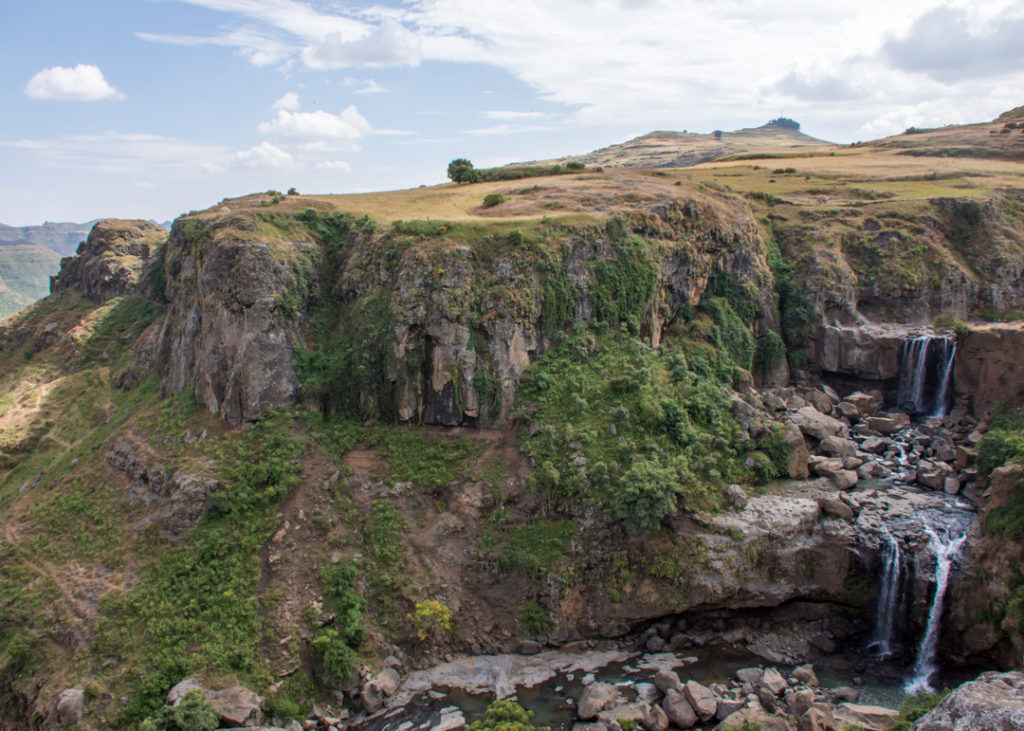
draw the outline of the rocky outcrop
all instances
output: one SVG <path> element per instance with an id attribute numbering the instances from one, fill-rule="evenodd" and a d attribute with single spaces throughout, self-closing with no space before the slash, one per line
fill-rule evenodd
<path id="1" fill-rule="evenodd" d="M 947 696 L 933 709 L 912 726 L 913 731 L 1001 731 L 1024 728 L 1024 672 L 1004 673 L 987 672 L 981 675 L 974 681 L 963 684 Z"/>
<path id="2" fill-rule="evenodd" d="M 979 416 L 987 412 L 999 402 L 1005 400 L 1011 409 L 1024 405 L 1024 323 L 1002 323 L 987 325 L 974 324 L 966 336 L 959 340 L 955 369 L 955 386 L 957 395 L 973 405 L 973 412 Z"/>
<path id="3" fill-rule="evenodd" d="M 168 238 L 166 230 L 148 221 L 107 219 L 99 222 L 92 229 L 87 240 L 80 245 L 76 256 L 62 259 L 60 273 L 51 281 L 51 291 L 57 293 L 76 288 L 81 290 L 89 300 L 99 303 L 134 291 L 154 252 Z"/>
<path id="4" fill-rule="evenodd" d="M 220 414 L 233 427 L 261 416 L 269 408 L 291 402 L 296 397 L 298 385 L 293 366 L 293 349 L 297 341 L 309 293 L 317 286 L 310 260 L 317 260 L 318 250 L 310 240 L 288 240 L 259 226 L 251 216 L 239 213 L 220 217 L 215 214 L 178 219 L 172 229 L 164 255 L 165 295 L 170 304 L 160 333 L 156 364 L 163 376 L 163 388 L 170 394 L 192 388 L 198 403 Z"/>

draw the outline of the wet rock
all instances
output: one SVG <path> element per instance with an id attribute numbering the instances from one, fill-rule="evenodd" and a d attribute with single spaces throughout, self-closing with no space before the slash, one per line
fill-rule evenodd
<path id="1" fill-rule="evenodd" d="M 931 489 L 936 490 L 944 489 L 946 477 L 950 476 L 952 469 L 947 465 L 940 462 L 931 462 L 922 460 L 918 465 L 917 476 L 917 482 Z"/>
<path id="2" fill-rule="evenodd" d="M 84 690 L 79 688 L 70 688 L 62 690 L 58 697 L 56 703 L 56 711 L 58 722 L 63 725 L 70 725 L 77 724 L 81 721 L 84 711 Z"/>
<path id="3" fill-rule="evenodd" d="M 707 721 L 714 717 L 717 710 L 717 701 L 712 691 L 698 682 L 690 680 L 683 687 L 683 693 L 693 709 L 702 721 Z"/>
<path id="4" fill-rule="evenodd" d="M 915 731 L 1000 731 L 1024 728 L 1024 673 L 1016 671 L 1006 673 L 988 672 L 981 675 L 974 681 L 963 684 L 947 696 L 933 709 L 917 721 L 913 727 Z"/>
<path id="5" fill-rule="evenodd" d="M 885 451 L 890 446 L 891 442 L 885 438 L 873 436 L 869 436 L 861 442 L 860 448 L 864 451 L 879 454 Z"/>
<path id="6" fill-rule="evenodd" d="M 614 706 L 618 696 L 618 689 L 611 684 L 595 682 L 585 688 L 577 707 L 577 714 L 580 719 L 587 721 L 597 717 L 600 712 Z"/>
<path id="7" fill-rule="evenodd" d="M 836 652 L 836 644 L 833 638 L 824 633 L 817 633 L 808 638 L 808 644 L 824 654 L 829 655 Z"/>
<path id="8" fill-rule="evenodd" d="M 960 493 L 962 487 L 960 478 L 954 475 L 950 475 L 945 478 L 943 485 L 944 492 L 951 495 L 956 495 Z"/>
<path id="9" fill-rule="evenodd" d="M 671 724 L 680 729 L 688 729 L 697 724 L 698 717 L 686 697 L 680 692 L 670 688 L 666 692 L 662 706 Z"/>
<path id="10" fill-rule="evenodd" d="M 836 702 L 847 702 L 854 703 L 859 700 L 859 691 L 853 688 L 846 686 L 841 686 L 835 688 L 830 691 L 832 698 L 834 698 Z"/>

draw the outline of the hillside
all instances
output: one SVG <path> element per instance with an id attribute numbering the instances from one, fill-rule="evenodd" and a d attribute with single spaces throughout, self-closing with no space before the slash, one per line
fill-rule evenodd
<path id="1" fill-rule="evenodd" d="M 49 291 L 50 277 L 58 271 L 61 257 L 50 249 L 35 245 L 0 245 L 0 317 L 17 311 L 46 295 Z"/>
<path id="2" fill-rule="evenodd" d="M 1015 572 L 1024 532 L 1018 487 L 1024 381 L 1024 168 L 1015 150 L 1020 131 L 1003 118 L 991 124 L 929 131 L 841 148 L 776 125 L 714 137 L 660 132 L 582 157 L 587 167 L 573 174 L 354 195 L 253 194 L 179 217 L 168 232 L 147 221 L 98 221 L 75 257 L 64 259 L 50 295 L 0 323 L 0 727 L 136 728 L 163 717 L 168 692 L 186 677 L 208 689 L 245 685 L 263 698 L 238 721 L 285 723 L 346 713 L 353 728 L 390 728 L 376 710 L 400 710 L 398 683 L 453 656 L 561 651 L 740 652 L 750 665 L 813 665 L 844 679 L 865 675 L 871 683 L 907 677 L 929 618 L 937 562 L 920 519 L 966 535 L 934 647 L 944 667 L 1018 668 L 1024 643 L 1023 590 Z M 885 663 L 867 651 L 884 588 L 888 541 L 898 541 L 905 556 L 902 609 L 889 628 L 902 641 Z M 744 694 L 717 696 L 718 707 L 757 711 Z"/>

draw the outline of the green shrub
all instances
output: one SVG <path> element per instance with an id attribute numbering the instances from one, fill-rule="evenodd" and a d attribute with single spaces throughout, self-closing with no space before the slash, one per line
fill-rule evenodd
<path id="1" fill-rule="evenodd" d="M 328 684 L 337 686 L 343 684 L 350 675 L 358 668 L 358 657 L 354 650 L 348 645 L 338 631 L 332 627 L 318 629 L 311 643 L 315 655 L 322 667 L 324 679 Z"/>
<path id="2" fill-rule="evenodd" d="M 139 728 L 143 731 L 212 731 L 219 727 L 219 714 L 207 700 L 204 691 L 198 688 L 194 688 L 186 692 L 177 706 L 165 706 L 152 716 L 143 721 Z"/>
<path id="3" fill-rule="evenodd" d="M 657 527 L 663 517 L 675 511 L 678 488 L 678 477 L 674 471 L 649 460 L 641 460 L 634 463 L 621 478 L 619 489 L 614 495 L 611 506 L 613 514 L 621 520 L 626 528 L 633 533 L 641 533 L 649 531 Z"/>
<path id="4" fill-rule="evenodd" d="M 503 203 L 508 199 L 500 193 L 489 193 L 484 196 L 482 206 L 484 208 L 489 208 L 494 207 Z"/>
<path id="5" fill-rule="evenodd" d="M 489 706 L 485 712 L 483 719 L 473 722 L 468 726 L 467 731 L 548 731 L 548 727 L 540 727 L 532 725 L 533 712 L 525 709 L 513 700 L 497 700 Z"/>
<path id="6" fill-rule="evenodd" d="M 899 715 L 894 725 L 890 727 L 890 731 L 908 731 L 914 724 L 918 720 L 938 705 L 952 690 L 946 689 L 938 693 L 926 693 L 919 695 L 909 695 L 905 696 L 900 706 Z"/>
<path id="7" fill-rule="evenodd" d="M 772 371 L 782 363 L 785 357 L 786 350 L 784 342 L 776 332 L 769 330 L 757 341 L 754 363 L 767 372 Z"/>
<path id="8" fill-rule="evenodd" d="M 528 637 L 546 636 L 551 630 L 552 626 L 550 618 L 546 610 L 539 604 L 535 598 L 530 598 L 521 604 L 518 615 L 519 622 Z"/>

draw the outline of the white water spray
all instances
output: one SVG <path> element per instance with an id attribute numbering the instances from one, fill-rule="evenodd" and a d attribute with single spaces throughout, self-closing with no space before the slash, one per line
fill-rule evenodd
<path id="1" fill-rule="evenodd" d="M 885 545 L 882 552 L 884 567 L 878 601 L 875 628 L 868 649 L 873 652 L 882 660 L 890 658 L 895 652 L 893 640 L 895 625 L 899 615 L 902 602 L 901 582 L 904 574 L 904 562 L 903 553 L 898 539 L 886 530 L 883 534 Z"/>
<path id="2" fill-rule="evenodd" d="M 943 342 L 943 360 L 944 364 L 936 393 L 934 410 L 931 416 L 940 417 L 946 415 L 950 401 L 953 374 L 956 352 L 956 340 L 946 339 Z"/>
<path id="3" fill-rule="evenodd" d="M 935 592 L 927 621 L 927 629 L 920 645 L 912 676 L 905 686 L 905 693 L 916 694 L 933 691 L 930 681 L 937 668 L 935 664 L 943 609 L 944 596 L 948 585 L 950 571 L 961 550 L 966 539 L 966 532 L 953 539 L 947 530 L 940 536 L 930 527 L 924 526 L 929 538 L 928 548 L 936 558 L 935 577 Z"/>
<path id="4" fill-rule="evenodd" d="M 944 416 L 948 409 L 951 393 L 956 350 L 955 341 L 948 337 L 937 338 L 929 334 L 903 341 L 900 354 L 900 368 L 897 401 L 898 407 L 911 414 L 927 413 L 932 416 Z M 931 399 L 925 397 L 928 387 L 935 387 Z M 929 354 L 933 356 L 929 362 Z"/>

